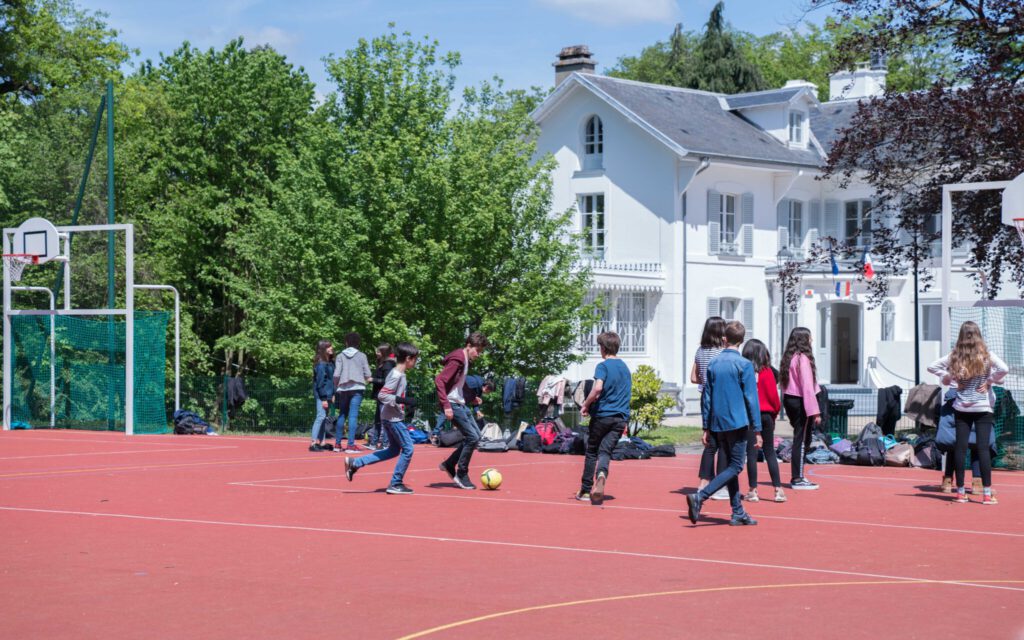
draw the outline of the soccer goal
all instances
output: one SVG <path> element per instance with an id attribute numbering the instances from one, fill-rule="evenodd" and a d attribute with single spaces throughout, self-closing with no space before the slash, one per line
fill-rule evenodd
<path id="1" fill-rule="evenodd" d="M 167 406 L 165 377 L 168 312 L 135 310 L 135 292 L 149 290 L 174 292 L 175 300 L 175 378 L 174 409 L 179 407 L 180 346 L 179 296 L 174 287 L 134 283 L 134 227 L 129 224 L 80 225 L 57 227 L 43 218 L 31 218 L 16 228 L 3 229 L 3 428 L 24 427 L 82 428 L 123 431 L 127 434 L 167 432 Z M 95 300 L 102 296 L 72 291 L 72 269 L 81 266 L 71 259 L 71 236 L 99 233 L 123 236 L 123 273 L 117 275 L 122 286 L 117 307 L 80 308 L 75 305 L 76 296 Z M 20 284 L 27 270 L 49 271 L 48 276 L 58 277 L 54 265 L 63 272 L 60 287 L 28 286 Z M 45 308 L 27 306 L 30 297 L 45 293 L 49 305 Z M 63 300 L 57 307 L 58 292 Z"/>

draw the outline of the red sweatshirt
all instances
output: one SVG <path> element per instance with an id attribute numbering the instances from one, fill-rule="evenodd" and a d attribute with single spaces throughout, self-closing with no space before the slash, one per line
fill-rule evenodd
<path id="1" fill-rule="evenodd" d="M 451 408 L 451 396 L 454 390 L 458 389 L 460 393 L 456 395 L 461 397 L 461 390 L 465 380 L 464 374 L 467 370 L 467 361 L 464 348 L 460 348 L 448 354 L 443 361 L 442 371 L 435 378 L 435 385 L 439 404 L 443 410 Z M 464 400 L 459 404 L 465 404 Z"/>
<path id="2" fill-rule="evenodd" d="M 770 413 L 773 419 L 777 418 L 780 410 L 780 401 L 777 382 L 771 367 L 765 367 L 759 372 L 757 381 L 759 402 L 760 411 L 764 413 Z"/>

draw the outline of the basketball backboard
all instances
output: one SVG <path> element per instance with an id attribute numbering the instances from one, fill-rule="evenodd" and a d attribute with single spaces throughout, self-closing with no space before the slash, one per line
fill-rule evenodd
<path id="1" fill-rule="evenodd" d="M 1012 180 L 1008 186 L 1003 190 L 1002 199 L 1002 223 L 1008 225 L 1014 225 L 1014 219 L 1024 218 L 1024 172 Z"/>
<path id="2" fill-rule="evenodd" d="M 18 227 L 13 235 L 12 240 L 11 253 L 26 254 L 39 256 L 38 263 L 44 263 L 63 256 L 60 244 L 60 235 L 53 223 L 43 218 L 35 217 L 27 220 Z"/>

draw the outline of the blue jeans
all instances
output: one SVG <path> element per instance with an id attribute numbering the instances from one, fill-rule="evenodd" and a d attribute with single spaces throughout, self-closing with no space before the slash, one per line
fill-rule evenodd
<path id="1" fill-rule="evenodd" d="M 453 418 L 453 424 L 464 436 L 463 440 L 444 463 L 449 468 L 455 468 L 457 475 L 467 475 L 471 458 L 481 437 L 480 430 L 473 416 L 473 410 L 465 405 L 452 404 Z"/>
<path id="2" fill-rule="evenodd" d="M 348 432 L 347 445 L 354 445 L 360 407 L 363 399 L 364 390 L 341 391 L 338 393 L 339 403 L 338 401 L 339 416 L 336 434 L 336 443 L 340 446 L 343 433 L 343 421 L 347 414 L 348 428 Z"/>
<path id="3" fill-rule="evenodd" d="M 402 421 L 388 421 L 384 420 L 382 425 L 387 434 L 389 442 L 388 448 L 369 453 L 353 460 L 352 464 L 355 469 L 400 456 L 396 465 L 390 483 L 391 487 L 401 483 L 413 456 L 414 446 L 409 430 Z"/>
<path id="4" fill-rule="evenodd" d="M 312 426 L 312 441 L 320 441 L 320 431 L 327 414 L 326 415 L 326 410 L 323 406 L 323 401 L 315 398 L 316 416 Z"/>
<path id="5" fill-rule="evenodd" d="M 702 503 L 724 486 L 728 488 L 733 517 L 739 517 L 746 514 L 742 505 L 738 476 L 742 471 L 746 460 L 747 450 L 747 427 L 723 432 L 710 432 L 711 437 L 716 438 L 719 448 L 725 450 L 728 464 L 724 470 L 720 470 L 707 486 L 697 493 L 698 500 Z"/>

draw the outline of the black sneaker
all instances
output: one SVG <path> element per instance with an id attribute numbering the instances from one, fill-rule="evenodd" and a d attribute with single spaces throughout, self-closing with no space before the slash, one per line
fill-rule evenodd
<path id="1" fill-rule="evenodd" d="M 454 476 L 454 480 L 458 487 L 463 489 L 470 490 L 475 490 L 476 486 L 469 480 L 468 474 L 457 474 Z"/>
<path id="2" fill-rule="evenodd" d="M 345 471 L 346 478 L 351 482 L 358 468 L 353 465 L 353 458 L 346 457 L 344 461 Z"/>
<path id="3" fill-rule="evenodd" d="M 449 466 L 444 462 L 439 464 L 439 469 L 448 475 L 452 481 L 458 483 L 456 476 L 456 472 L 454 468 Z"/>
<path id="4" fill-rule="evenodd" d="M 791 481 L 791 489 L 796 490 L 817 490 L 819 487 L 819 485 L 809 481 L 805 478 L 798 478 L 798 479 Z"/>
<path id="5" fill-rule="evenodd" d="M 574 497 L 576 501 L 587 502 L 591 502 L 591 493 L 580 490 Z"/>
<path id="6" fill-rule="evenodd" d="M 732 517 L 730 521 L 730 526 L 755 526 L 759 523 L 748 514 L 744 514 L 744 515 L 736 517 L 737 516 Z"/>
<path id="7" fill-rule="evenodd" d="M 603 501 L 606 476 L 603 472 L 599 472 L 591 492 L 591 503 L 595 505 L 601 505 Z"/>
<path id="8" fill-rule="evenodd" d="M 308 451 L 313 452 L 319 452 L 323 450 L 322 446 L 316 443 L 312 443 L 309 447 Z"/>
<path id="9" fill-rule="evenodd" d="M 400 483 L 395 485 L 391 485 L 387 487 L 386 492 L 387 494 L 404 495 L 412 494 L 415 492 L 413 490 L 403 484 Z"/>
<path id="10" fill-rule="evenodd" d="M 699 518 L 701 506 L 696 494 L 687 494 L 686 497 L 688 505 L 688 517 L 692 524 L 696 524 Z"/>
<path id="11" fill-rule="evenodd" d="M 319 445 L 322 451 L 332 451 L 334 450 L 334 446 L 332 444 L 328 443 L 323 443 L 325 444 Z"/>

